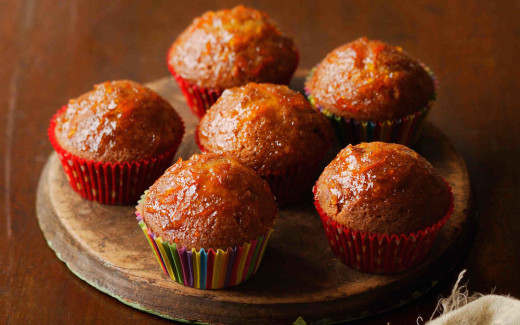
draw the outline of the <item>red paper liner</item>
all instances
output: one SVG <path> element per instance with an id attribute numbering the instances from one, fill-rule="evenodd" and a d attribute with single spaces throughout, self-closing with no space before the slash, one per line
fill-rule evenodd
<path id="1" fill-rule="evenodd" d="M 289 168 L 283 171 L 279 171 L 263 174 L 258 174 L 268 183 L 271 190 L 276 199 L 278 206 L 283 207 L 295 202 L 307 193 L 310 193 L 312 188 L 312 184 L 316 181 L 319 170 L 321 159 L 320 160 Z"/>
<path id="2" fill-rule="evenodd" d="M 169 69 L 172 75 L 178 84 L 180 89 L 185 97 L 187 102 L 190 109 L 200 120 L 221 95 L 224 90 L 223 89 L 209 88 L 200 87 L 194 84 L 189 83 L 183 78 L 177 74 L 173 68 L 168 64 Z"/>
<path id="3" fill-rule="evenodd" d="M 205 114 L 218 99 L 222 94 L 225 89 L 213 88 L 207 88 L 198 86 L 189 82 L 176 73 L 175 69 L 169 64 L 169 55 L 167 58 L 167 65 L 170 72 L 178 84 L 179 87 L 185 97 L 190 109 L 200 120 Z M 287 79 L 281 80 L 281 84 L 289 85 L 295 72 L 299 62 L 299 53 L 297 53 L 297 57 L 295 63 L 292 73 L 288 75 Z"/>
<path id="4" fill-rule="evenodd" d="M 132 204 L 136 202 L 147 188 L 158 178 L 163 174 L 166 169 L 170 166 L 174 156 L 182 140 L 182 135 L 170 150 L 156 157 L 146 160 L 116 163 L 104 162 L 98 162 L 81 158 L 65 150 L 58 142 L 55 134 L 56 118 L 65 111 L 66 107 L 65 105 L 52 117 L 48 131 L 48 136 L 51 143 L 58 155 L 72 189 L 85 199 L 111 205 L 126 204 Z M 184 124 L 182 124 L 183 130 L 182 134 L 184 134 Z"/>
<path id="5" fill-rule="evenodd" d="M 257 172 L 260 177 L 267 181 L 272 193 L 275 196 L 278 207 L 283 207 L 295 202 L 299 199 L 306 193 L 310 193 L 312 186 L 316 180 L 321 166 L 321 162 L 328 150 L 330 146 L 327 146 L 324 151 L 316 155 L 314 160 L 306 162 L 300 165 L 285 169 L 261 173 Z M 209 152 L 200 142 L 197 125 L 195 132 L 195 141 L 202 153 Z"/>
<path id="6" fill-rule="evenodd" d="M 451 188 L 447 183 L 450 190 L 451 198 L 450 206 L 444 217 L 434 224 L 416 233 L 393 235 L 362 232 L 341 225 L 328 216 L 322 209 L 316 197 L 314 203 L 319 214 L 329 243 L 333 252 L 345 265 L 358 270 L 371 273 L 394 273 L 409 269 L 420 263 L 424 258 L 434 242 L 440 230 L 452 215 L 454 206 Z M 316 196 L 316 185 L 312 190 Z"/>

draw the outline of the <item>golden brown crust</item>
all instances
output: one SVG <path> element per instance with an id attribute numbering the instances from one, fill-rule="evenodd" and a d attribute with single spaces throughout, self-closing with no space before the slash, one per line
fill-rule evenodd
<path id="1" fill-rule="evenodd" d="M 434 96 L 434 84 L 432 78 L 420 63 L 403 52 L 400 48 L 388 45 L 380 41 L 368 39 L 364 37 L 339 47 L 327 55 L 323 61 L 319 64 L 311 77 L 306 84 L 306 88 L 314 98 L 317 105 L 341 117 L 376 121 L 400 118 L 415 112 L 427 105 Z"/>
<path id="2" fill-rule="evenodd" d="M 170 49 L 168 56 L 169 65 L 183 78 L 192 83 L 202 87 L 222 89 L 243 85 L 251 81 L 258 82 L 289 83 L 298 63 L 298 52 L 292 40 L 282 35 L 275 25 L 264 12 L 242 6 L 238 6 L 232 9 L 221 10 L 216 12 L 210 11 L 195 19 L 191 25 L 179 36 Z"/>
<path id="3" fill-rule="evenodd" d="M 317 182 L 315 198 L 325 213 L 341 225 L 364 232 L 384 234 L 408 234 L 422 230 L 443 218 L 447 212 L 451 201 L 450 190 L 443 179 L 425 159 L 410 149 L 402 145 L 377 142 L 350 145 L 341 151 L 333 161 L 327 166 Z"/>
<path id="4" fill-rule="evenodd" d="M 85 159 L 106 162 L 127 162 L 153 158 L 171 149 L 183 137 L 184 127 L 179 116 L 170 104 L 153 91 L 135 82 L 127 80 L 118 80 L 95 85 L 93 90 L 82 95 L 76 99 L 70 101 L 64 112 L 58 116 L 55 133 L 58 141 L 63 148 L 73 154 Z"/>
<path id="5" fill-rule="evenodd" d="M 224 249 L 249 242 L 273 228 L 278 212 L 274 199 L 266 182 L 259 177 L 254 171 L 242 165 L 233 159 L 213 154 L 193 155 L 187 162 L 180 160 L 168 169 L 150 188 L 142 205 L 138 207 L 146 224 L 157 235 L 170 242 L 187 248 Z"/>
<path id="6" fill-rule="evenodd" d="M 313 109 L 305 98 L 299 93 L 281 85 L 250 83 L 244 86 L 226 90 L 223 94 L 201 120 L 198 130 L 198 135 L 201 145 L 208 151 L 232 156 L 247 166 L 256 170 L 260 175 L 282 170 L 320 159 L 328 148 L 332 138 L 331 127 L 319 112 Z"/>

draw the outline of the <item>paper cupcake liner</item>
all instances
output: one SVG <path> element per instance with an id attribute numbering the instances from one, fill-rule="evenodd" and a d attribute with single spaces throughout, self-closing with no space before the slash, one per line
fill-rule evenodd
<path id="1" fill-rule="evenodd" d="M 195 85 L 188 82 L 183 78 L 177 74 L 173 68 L 168 64 L 169 69 L 172 75 L 178 84 L 180 89 L 185 97 L 189 107 L 193 114 L 195 114 L 199 119 L 203 117 L 208 109 L 213 105 L 222 94 L 223 90 L 214 88 L 206 88 Z"/>
<path id="2" fill-rule="evenodd" d="M 142 194 L 156 179 L 160 177 L 171 164 L 175 153 L 181 142 L 182 136 L 170 150 L 158 156 L 148 160 L 143 160 L 128 162 L 113 163 L 107 162 L 98 162 L 81 158 L 65 150 L 58 142 L 55 134 L 56 118 L 65 111 L 66 105 L 52 117 L 48 131 L 48 136 L 51 143 L 57 153 L 65 172 L 67 178 L 73 190 L 85 199 L 111 205 L 126 204 L 132 204 L 136 202 Z"/>
<path id="3" fill-rule="evenodd" d="M 218 99 L 222 94 L 225 89 L 213 88 L 207 88 L 198 86 L 189 82 L 180 76 L 170 64 L 167 57 L 167 65 L 170 72 L 178 84 L 180 89 L 185 97 L 190 109 L 200 120 L 205 114 Z M 299 52 L 297 56 L 292 74 L 288 75 L 286 80 L 282 80 L 281 84 L 289 85 L 295 72 L 299 62 Z"/>
<path id="4" fill-rule="evenodd" d="M 305 93 L 310 103 L 320 111 L 331 123 L 341 146 L 344 147 L 349 144 L 357 144 L 361 142 L 368 142 L 377 141 L 397 143 L 409 146 L 413 146 L 417 141 L 427 116 L 437 97 L 438 82 L 435 76 L 429 67 L 421 63 L 421 66 L 428 72 L 434 83 L 434 94 L 432 98 L 425 107 L 420 108 L 417 111 L 402 118 L 377 121 L 364 121 L 353 119 L 346 119 L 327 110 L 318 105 L 315 100 L 308 87 L 305 87 Z M 307 78 L 309 80 L 317 68 L 313 68 Z"/>
<path id="5" fill-rule="evenodd" d="M 283 170 L 279 170 L 267 173 L 258 173 L 258 175 L 267 181 L 272 193 L 275 196 L 278 207 L 283 207 L 295 202 L 307 193 L 310 193 L 312 186 L 315 182 L 319 173 L 322 160 L 329 148 L 329 146 L 327 146 L 322 153 L 315 156 L 316 160 L 305 162 L 304 164 Z M 195 141 L 202 153 L 209 151 L 200 143 L 200 140 L 198 134 L 198 126 L 195 132 Z"/>
<path id="6" fill-rule="evenodd" d="M 198 251 L 194 248 L 190 249 L 172 244 L 155 235 L 145 224 L 139 212 L 136 212 L 138 222 L 150 245 L 164 273 L 176 282 L 191 287 L 201 289 L 221 289 L 238 285 L 246 281 L 256 273 L 261 262 L 272 230 L 247 243 L 224 250 L 202 249 Z"/>
<path id="7" fill-rule="evenodd" d="M 312 190 L 312 185 L 314 184 L 318 177 L 319 170 L 321 159 L 304 165 L 297 166 L 280 171 L 264 174 L 258 174 L 265 180 L 266 180 L 274 196 L 275 196 L 278 207 L 284 207 L 297 201 Z"/>
<path id="8" fill-rule="evenodd" d="M 424 108 L 412 114 L 400 119 L 374 122 L 372 121 L 359 121 L 352 119 L 345 119 L 318 107 L 324 116 L 328 118 L 332 125 L 338 139 L 342 147 L 352 144 L 357 144 L 363 142 L 367 142 L 378 141 L 396 143 L 411 146 L 415 144 L 418 138 L 424 122 L 428 114 L 430 107 Z"/>
<path id="9" fill-rule="evenodd" d="M 403 271 L 413 267 L 420 263 L 424 258 L 434 242 L 442 226 L 448 221 L 452 214 L 454 206 L 453 203 L 453 196 L 450 186 L 451 200 L 450 206 L 444 217 L 435 224 L 415 233 L 394 235 L 361 232 L 341 225 L 325 214 L 317 200 L 313 201 L 319 214 L 330 246 L 333 252 L 345 265 L 358 270 L 371 273 L 393 273 Z M 316 195 L 316 186 L 313 191 Z"/>

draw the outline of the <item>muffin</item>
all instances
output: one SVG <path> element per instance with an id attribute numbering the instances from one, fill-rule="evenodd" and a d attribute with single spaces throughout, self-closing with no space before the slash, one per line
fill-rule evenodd
<path id="1" fill-rule="evenodd" d="M 256 171 L 260 176 L 267 180 L 279 204 L 283 206 L 296 200 L 304 193 L 309 193 L 319 168 L 320 163 L 329 148 L 333 136 L 329 123 L 319 112 L 313 109 L 309 103 L 301 94 L 282 85 L 250 83 L 244 86 L 227 89 L 201 120 L 196 132 L 197 142 L 201 150 L 230 156 Z"/>
<path id="2" fill-rule="evenodd" d="M 84 198 L 107 204 L 126 204 L 135 203 L 143 192 L 169 167 L 184 134 L 184 126 L 182 120 L 170 104 L 153 91 L 135 82 L 127 80 L 105 82 L 94 86 L 93 90 L 73 99 L 56 114 L 51 121 L 48 136 L 61 161 L 72 188 Z"/>
<path id="3" fill-rule="evenodd" d="M 377 141 L 394 142 L 412 146 L 417 140 L 421 126 L 436 96 L 436 81 L 429 68 L 402 51 L 400 47 L 391 46 L 377 40 L 371 40 L 364 37 L 339 47 L 327 55 L 315 68 L 306 81 L 305 88 L 309 100 L 332 121 L 341 144 Z"/>
<path id="4" fill-rule="evenodd" d="M 278 84 L 288 84 L 296 69 L 299 59 L 299 55 L 292 39 L 282 35 L 279 29 L 271 20 L 266 13 L 240 5 L 234 8 L 216 11 L 209 11 L 194 20 L 188 28 L 182 32 L 170 48 L 167 59 L 169 68 L 186 98 L 191 109 L 200 119 L 225 89 L 244 85 L 250 82 L 268 82 Z"/>
<path id="5" fill-rule="evenodd" d="M 453 209 L 453 198 L 450 187 L 429 162 L 412 150 L 403 145 L 377 142 L 346 146 L 324 170 L 314 187 L 315 203 L 333 251 L 346 265 L 368 272 L 384 273 L 401 271 L 412 267 L 422 260 L 435 239 L 440 229 L 450 217 Z"/>
<path id="6" fill-rule="evenodd" d="M 193 155 L 187 162 L 181 159 L 167 170 L 145 193 L 137 208 L 138 219 L 164 271 L 175 281 L 187 286 L 205 289 L 218 289 L 232 286 L 242 283 L 255 273 L 261 261 L 266 244 L 278 215 L 276 204 L 267 184 L 252 170 L 244 166 L 234 159 L 215 154 Z"/>

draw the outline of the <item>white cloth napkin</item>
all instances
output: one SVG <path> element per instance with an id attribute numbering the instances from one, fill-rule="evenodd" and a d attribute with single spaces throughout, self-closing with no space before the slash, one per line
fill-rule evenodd
<path id="1" fill-rule="evenodd" d="M 465 270 L 460 273 L 457 281 L 451 293 L 450 297 L 440 300 L 436 310 L 443 312 L 442 315 L 426 323 L 428 325 L 520 325 L 520 300 L 504 296 L 475 294 L 469 297 L 466 285 L 458 286 L 465 272 Z"/>
<path id="2" fill-rule="evenodd" d="M 429 325 L 503 325 L 516 325 L 520 324 L 520 301 L 509 297 L 494 295 L 486 295 L 464 306 L 449 312 L 427 323 Z"/>

